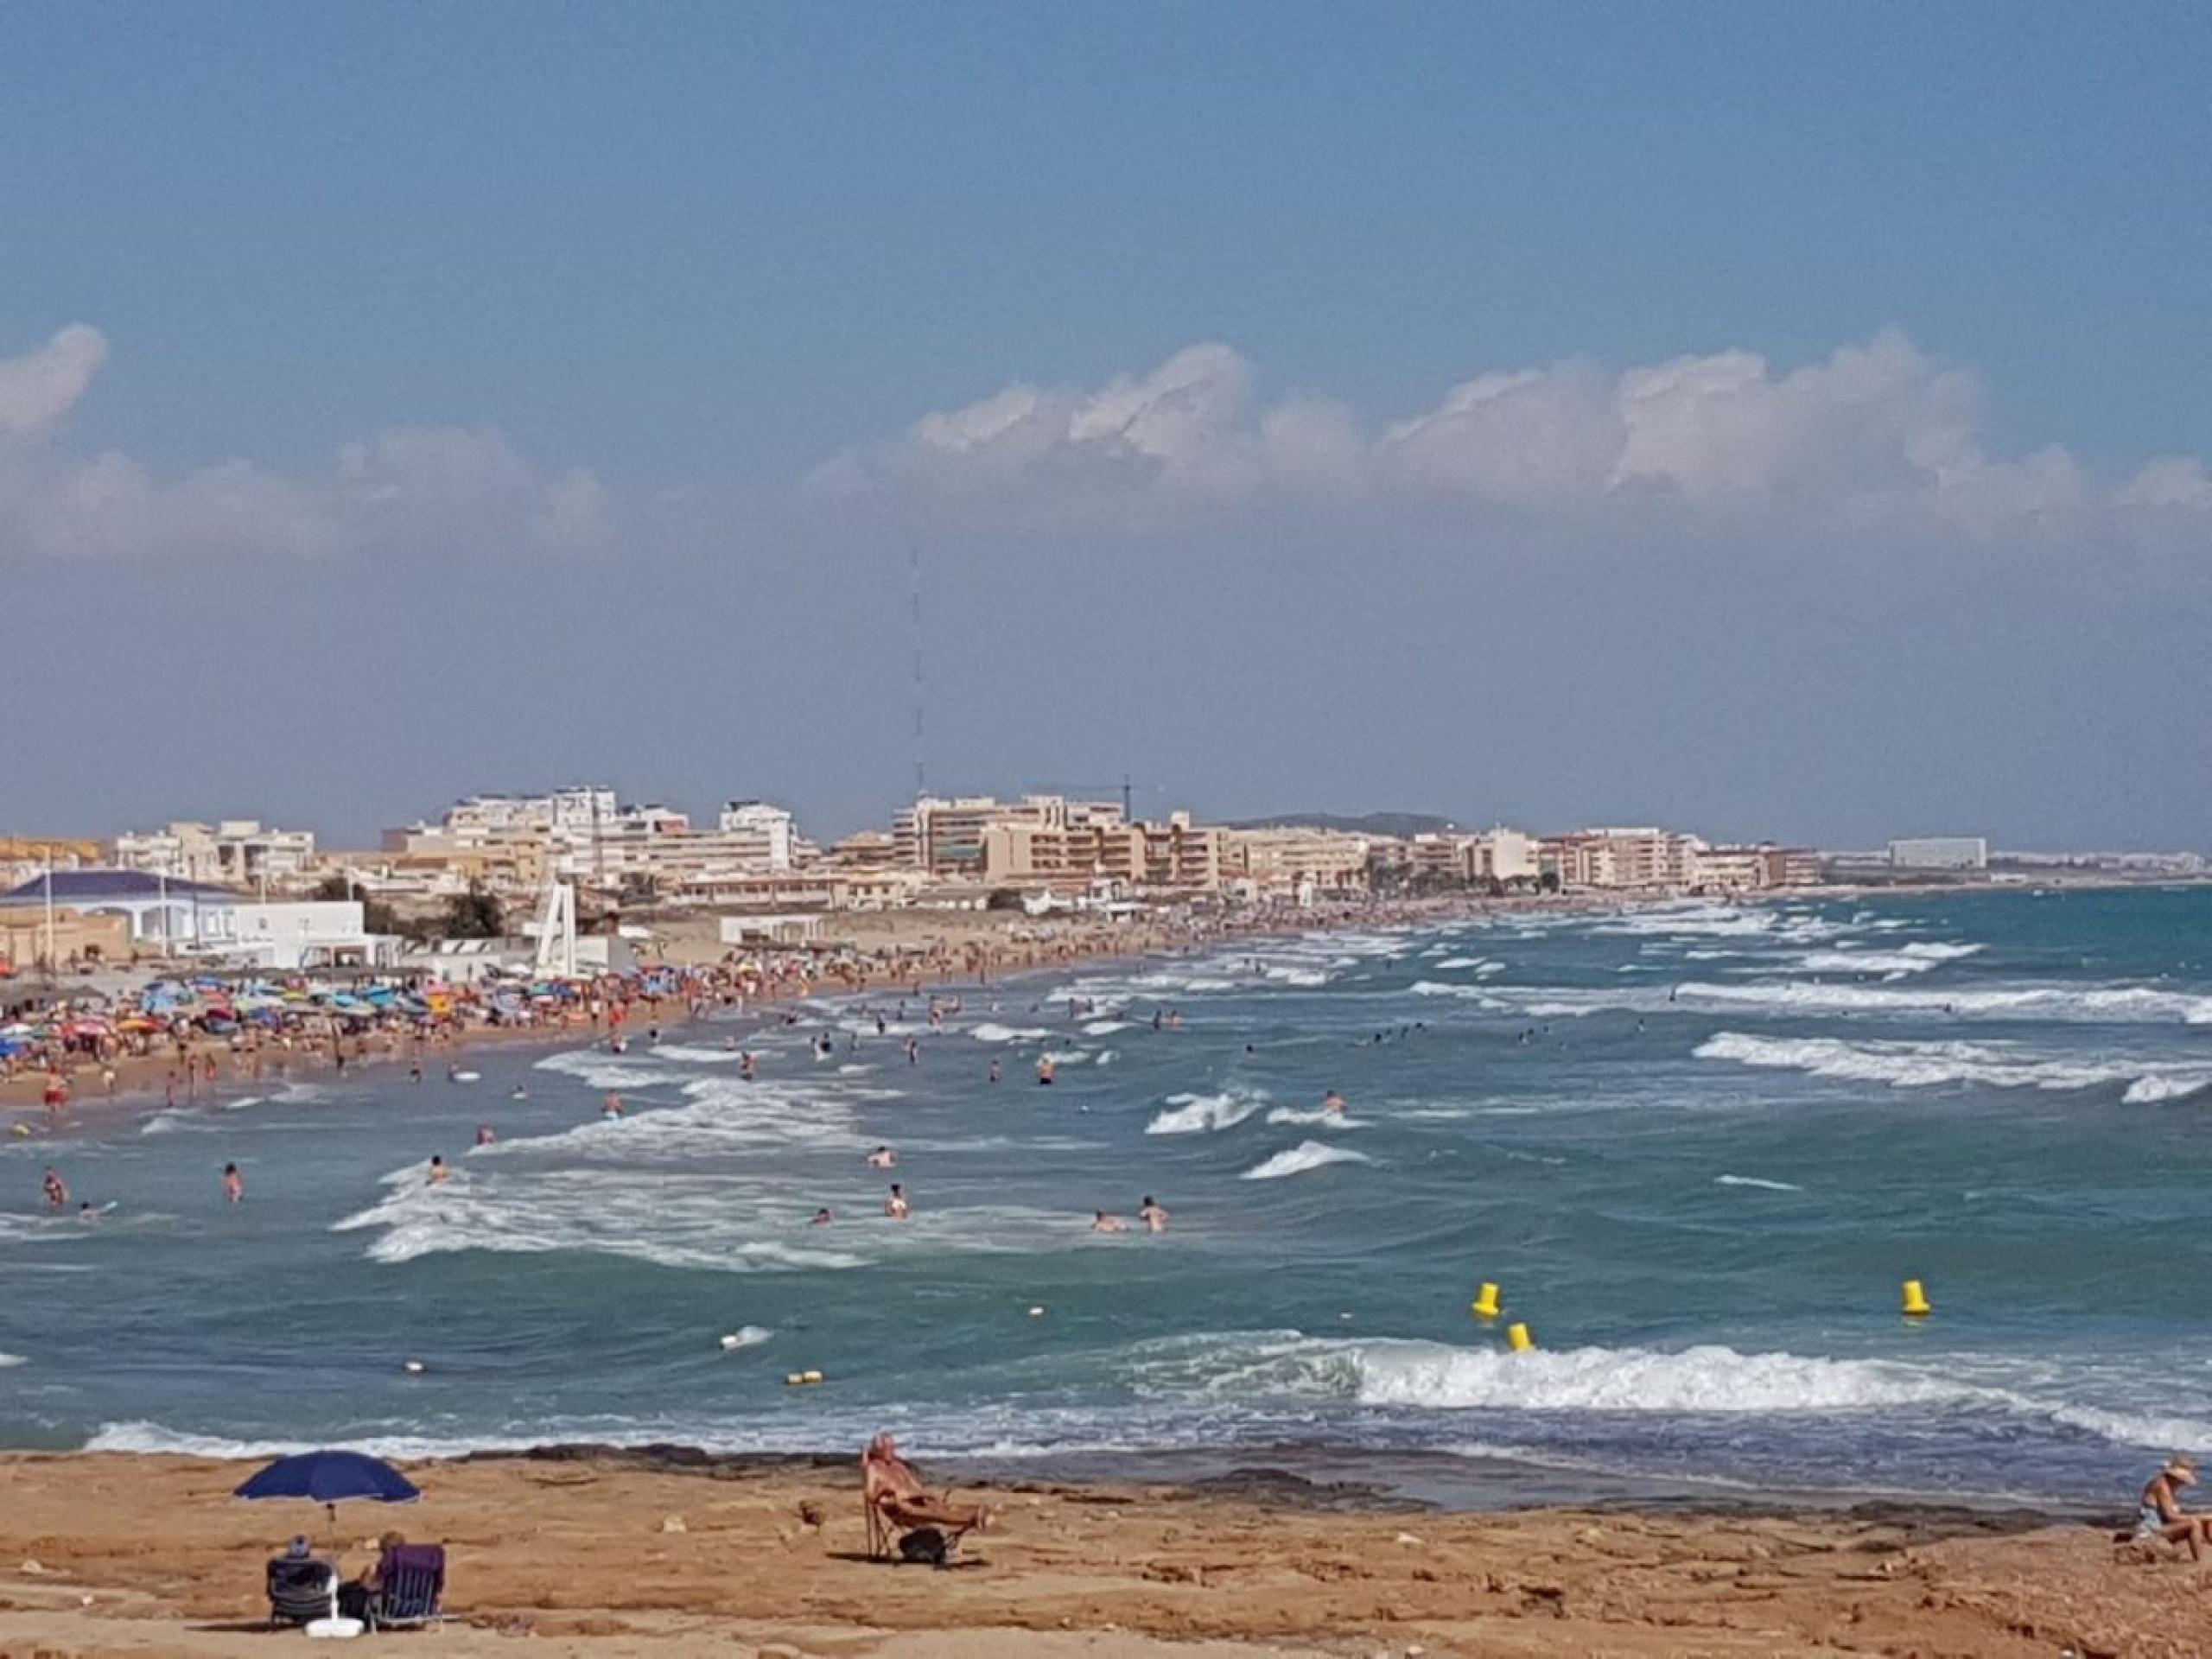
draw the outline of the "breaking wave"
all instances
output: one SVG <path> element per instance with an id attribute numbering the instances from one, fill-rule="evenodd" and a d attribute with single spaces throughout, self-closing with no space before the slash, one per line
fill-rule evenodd
<path id="1" fill-rule="evenodd" d="M 1167 1096 L 1166 1109 L 1156 1115 L 1146 1127 L 1146 1135 L 1172 1135 L 1220 1131 L 1239 1124 L 1268 1103 L 1265 1090 L 1233 1089 L 1217 1095 L 1184 1094 Z"/>
<path id="2" fill-rule="evenodd" d="M 1365 1163 L 1371 1161 L 1363 1154 L 1350 1149 L 1307 1140 L 1294 1148 L 1281 1152 L 1242 1173 L 1240 1179 L 1252 1180 L 1280 1179 L 1338 1163 Z"/>
<path id="3" fill-rule="evenodd" d="M 2212 1067 L 2154 1069 L 2149 1062 L 2122 1058 L 2057 1058 L 2009 1045 L 1903 1040 L 1853 1042 L 1831 1038 L 1770 1038 L 1724 1030 L 1694 1049 L 1697 1058 L 1727 1060 L 1755 1067 L 1799 1071 L 1814 1076 L 1909 1088 L 1971 1084 L 2002 1088 L 2077 1090 L 2126 1083 L 2127 1102 L 2142 1103 L 2177 1097 L 2212 1084 Z"/>

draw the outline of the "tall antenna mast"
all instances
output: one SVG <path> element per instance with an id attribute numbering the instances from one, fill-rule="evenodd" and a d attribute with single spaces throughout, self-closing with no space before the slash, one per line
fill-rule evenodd
<path id="1" fill-rule="evenodd" d="M 1133 794 L 1131 775 L 1125 772 L 1122 785 L 1122 791 L 1124 823 L 1133 823 L 1132 799 Z"/>
<path id="2" fill-rule="evenodd" d="M 916 800 L 925 797 L 924 642 L 922 621 L 922 568 L 918 543 L 910 543 L 910 603 L 912 653 L 913 731 L 913 763 Z"/>

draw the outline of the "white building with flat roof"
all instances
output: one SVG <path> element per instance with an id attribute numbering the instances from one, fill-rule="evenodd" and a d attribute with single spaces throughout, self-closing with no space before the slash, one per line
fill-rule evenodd
<path id="1" fill-rule="evenodd" d="M 1892 870 L 1971 871 L 1986 870 L 1988 861 L 1988 847 L 1986 836 L 1951 836 L 1893 839 L 1887 843 L 1889 865 Z"/>

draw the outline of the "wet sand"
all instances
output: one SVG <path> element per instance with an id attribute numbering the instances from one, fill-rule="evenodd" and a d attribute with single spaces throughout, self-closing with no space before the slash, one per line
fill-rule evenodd
<path id="1" fill-rule="evenodd" d="M 971 1538 L 951 1571 L 867 1561 L 854 1463 L 575 1450 L 410 1467 L 426 1498 L 407 1508 L 340 1507 L 344 1562 L 358 1572 L 373 1535 L 390 1526 L 448 1547 L 452 1624 L 435 1637 L 379 1637 L 380 1644 L 423 1642 L 441 1653 L 880 1655 L 899 1659 L 1290 1655 L 1981 1655 L 2054 1659 L 2063 1651 L 2164 1659 L 2205 1651 L 2212 1574 L 2171 1554 L 2152 1562 L 2083 1522 L 1891 1504 L 1822 1513 L 1713 1512 L 1662 1505 L 1454 1514 L 1372 1503 L 1370 1495 L 1264 1473 L 1178 1488 L 1001 1479 L 955 1489 L 999 1510 L 996 1528 Z M 0 1458 L 0 1653 L 61 1656 L 238 1654 L 292 1647 L 302 1637 L 260 1634 L 262 1560 L 296 1530 L 329 1539 L 321 1510 L 309 1503 L 240 1503 L 226 1495 L 255 1465 L 181 1458 L 81 1453 Z"/>

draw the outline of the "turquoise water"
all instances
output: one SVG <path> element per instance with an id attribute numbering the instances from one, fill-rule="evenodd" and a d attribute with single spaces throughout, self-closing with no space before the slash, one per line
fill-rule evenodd
<path id="1" fill-rule="evenodd" d="M 1709 906 L 1275 941 L 975 992 L 943 1032 L 817 1004 L 800 1025 L 710 1022 L 620 1058 L 582 1049 L 478 1050 L 474 1085 L 378 1071 L 139 1119 L 86 1141 L 0 1148 L 0 1443 L 232 1451 L 341 1441 L 410 1452 L 585 1439 L 842 1451 L 887 1425 L 933 1456 L 1058 1459 L 1133 1451 L 1513 1459 L 1579 1477 L 2090 1501 L 2124 1498 L 2154 1452 L 2212 1446 L 2205 1138 L 2212 1081 L 2212 892 L 1923 896 L 1737 909 Z M 92 1224 L 38 1214 L 38 1171 L 49 1160 L 109 1215 Z M 878 1141 L 896 1146 L 916 1217 L 902 1226 L 877 1214 L 886 1179 L 861 1161 Z M 1517 1356 L 1466 1306 L 1488 1279 L 1540 1345 Z M 1092 1235 L 1095 1208 L 1131 1217 L 1147 1192 L 1173 1212 L 1166 1236 Z M 1937 1313 L 1917 1325 L 1897 1313 L 1904 1278 L 1925 1280 Z M 760 1051 L 760 1079 L 740 1077 L 726 1035 Z M 238 1161 L 247 1204 L 221 1204 L 220 1168 Z M 1030 1081 L 1043 1049 L 1063 1057 L 1052 1089 Z M 422 1183 L 433 1151 L 457 1166 L 450 1185 Z M 619 1122 L 595 1115 L 609 1087 L 632 1108 Z M 1351 1103 L 1340 1122 L 1317 1110 L 1332 1086 Z"/>

